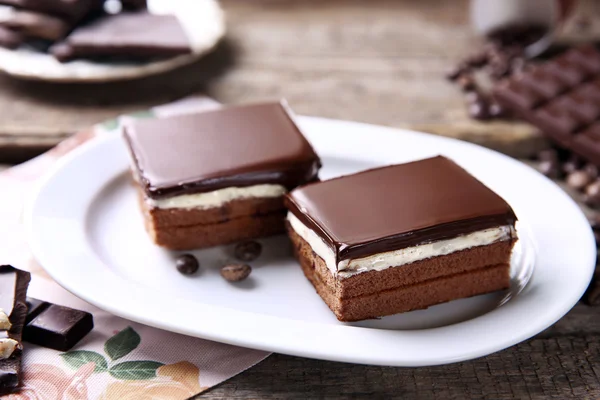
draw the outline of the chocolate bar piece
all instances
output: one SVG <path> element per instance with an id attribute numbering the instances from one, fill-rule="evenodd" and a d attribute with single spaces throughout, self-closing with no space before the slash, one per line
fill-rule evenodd
<path id="1" fill-rule="evenodd" d="M 129 57 L 135 59 L 167 58 L 192 53 L 190 42 L 177 17 L 170 15 L 154 15 L 147 12 L 125 12 L 115 15 L 109 15 L 98 19 L 87 25 L 82 26 L 76 29 L 63 41 L 51 47 L 50 51 L 59 61 L 64 62 L 74 59 L 83 58 Z"/>
<path id="2" fill-rule="evenodd" d="M 94 10 L 101 9 L 101 8 L 105 0 L 71 0 L 67 1 L 63 0 L 0 0 L 0 5 L 4 5 L 11 6 L 16 8 L 58 16 L 75 22 L 80 20 Z"/>
<path id="3" fill-rule="evenodd" d="M 499 83 L 493 90 L 494 97 L 503 106 L 511 110 L 517 115 L 537 127 L 553 141 L 596 165 L 600 165 L 600 52 L 592 46 L 582 46 L 568 51 L 545 63 L 534 66 Z"/>
<path id="4" fill-rule="evenodd" d="M 89 333 L 93 328 L 93 318 L 91 314 L 86 312 L 33 299 L 28 299 L 29 307 L 29 313 L 27 317 L 27 323 L 24 330 L 23 339 L 28 342 L 45 347 L 61 351 L 66 351 L 70 349 Z"/>
<path id="5" fill-rule="evenodd" d="M 18 389 L 21 384 L 22 333 L 27 313 L 26 294 L 30 279 L 30 274 L 7 265 L 1 265 L 0 270 L 0 396 L 13 392 Z"/>
<path id="6" fill-rule="evenodd" d="M 32 11 L 19 10 L 12 7 L 0 6 L 0 25 L 22 34 L 27 37 L 51 40 L 57 40 L 63 38 L 71 28 L 71 24 L 60 18 Z"/>

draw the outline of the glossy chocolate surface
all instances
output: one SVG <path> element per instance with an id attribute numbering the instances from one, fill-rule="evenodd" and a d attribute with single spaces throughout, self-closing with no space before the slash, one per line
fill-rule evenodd
<path id="1" fill-rule="evenodd" d="M 160 119 L 139 120 L 126 127 L 125 135 L 135 162 L 139 179 L 148 196 L 154 198 L 184 194 L 206 192 L 233 186 L 241 187 L 267 183 L 284 185 L 289 189 L 314 180 L 320 166 L 319 159 L 292 119 L 286 107 L 281 103 L 272 103 L 231 107 L 189 115 Z"/>
<path id="2" fill-rule="evenodd" d="M 124 12 L 119 14 L 102 17 L 76 29 L 62 42 L 51 47 L 50 52 L 61 61 L 65 61 L 76 58 L 120 57 L 127 58 L 163 58 L 192 53 L 189 40 L 178 19 L 172 15 L 157 15 L 142 11 L 140 12 Z"/>
<path id="3" fill-rule="evenodd" d="M 500 197 L 452 161 L 444 157 L 440 156 L 419 161 L 374 169 L 351 175 L 300 187 L 286 196 L 286 205 L 297 218 L 314 231 L 334 250 L 338 261 L 366 256 L 459 236 L 476 231 L 497 226 L 514 224 L 516 218 L 510 206 Z"/>
<path id="4" fill-rule="evenodd" d="M 34 301 L 30 301 L 31 306 L 27 324 L 25 327 L 23 337 L 25 341 L 49 348 L 61 351 L 66 351 L 70 349 L 84 337 L 93 329 L 93 317 L 90 313 L 66 307 L 45 302 Z"/>

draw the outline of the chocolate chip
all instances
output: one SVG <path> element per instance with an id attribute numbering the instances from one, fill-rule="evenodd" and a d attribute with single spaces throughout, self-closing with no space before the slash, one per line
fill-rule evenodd
<path id="1" fill-rule="evenodd" d="M 558 163 L 559 157 L 559 156 L 558 152 L 554 149 L 547 149 L 540 151 L 538 154 L 538 159 L 541 161 L 550 161 Z"/>
<path id="2" fill-rule="evenodd" d="M 456 81 L 461 90 L 465 92 L 474 90 L 476 87 L 475 81 L 473 77 L 469 74 L 462 74 Z"/>
<path id="3" fill-rule="evenodd" d="M 236 258 L 242 261 L 249 262 L 254 260 L 260 256 L 262 249 L 261 244 L 255 241 L 249 241 L 247 242 L 243 242 L 236 245 L 234 250 L 234 254 Z"/>
<path id="4" fill-rule="evenodd" d="M 586 171 L 591 178 L 591 179 L 595 179 L 598 178 L 599 174 L 599 171 L 597 166 L 593 164 L 586 164 L 583 169 L 585 171 Z"/>
<path id="5" fill-rule="evenodd" d="M 553 179 L 557 179 L 561 177 L 561 171 L 559 165 L 557 161 L 545 160 L 546 161 L 542 161 L 539 165 L 539 169 L 541 173 L 548 177 Z"/>
<path id="6" fill-rule="evenodd" d="M 179 272 L 185 275 L 190 275 L 196 273 L 199 268 L 199 263 L 197 259 L 193 255 L 189 254 L 183 254 L 176 259 L 176 267 Z"/>
<path id="7" fill-rule="evenodd" d="M 220 271 L 222 277 L 228 281 L 235 282 L 243 280 L 247 278 L 251 274 L 252 269 L 249 265 L 245 264 L 229 264 L 222 267 Z"/>
<path id="8" fill-rule="evenodd" d="M 596 180 L 585 188 L 584 202 L 588 205 L 592 207 L 596 207 L 600 205 L 600 180 Z"/>
<path id="9" fill-rule="evenodd" d="M 566 181 L 567 185 L 576 190 L 580 190 L 587 186 L 592 180 L 588 173 L 583 170 L 578 170 L 573 172 L 572 172 L 567 176 Z"/>

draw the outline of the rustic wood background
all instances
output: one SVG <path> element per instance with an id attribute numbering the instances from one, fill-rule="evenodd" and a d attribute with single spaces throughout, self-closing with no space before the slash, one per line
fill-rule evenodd
<path id="1" fill-rule="evenodd" d="M 529 125 L 505 122 L 477 123 L 467 118 L 462 98 L 455 87 L 445 81 L 444 74 L 452 64 L 477 46 L 479 41 L 468 28 L 468 1 L 404 0 L 343 1 L 339 0 L 222 0 L 228 19 L 228 36 L 215 52 L 195 64 L 172 73 L 131 82 L 95 85 L 60 85 L 18 81 L 0 75 L 0 163 L 16 163 L 43 151 L 78 130 L 121 114 L 140 110 L 194 93 L 205 93 L 224 103 L 238 103 L 286 97 L 297 113 L 411 128 L 473 141 L 518 157 L 527 157 L 548 144 Z M 223 384 L 201 395 L 198 399 L 319 399 L 367 397 L 377 399 L 403 398 L 482 399 L 600 399 L 600 310 L 580 303 L 557 324 L 525 343 L 478 360 L 445 366 L 422 368 L 392 368 L 363 366 L 276 355 Z M 558 41 L 572 43 L 600 36 L 600 2 L 584 1 Z"/>

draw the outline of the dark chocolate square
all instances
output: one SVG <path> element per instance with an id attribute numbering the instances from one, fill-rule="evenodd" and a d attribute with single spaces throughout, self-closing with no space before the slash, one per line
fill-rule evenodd
<path id="1" fill-rule="evenodd" d="M 206 192 L 233 186 L 247 186 L 266 183 L 283 185 L 290 189 L 315 179 L 320 165 L 319 159 L 295 123 L 287 107 L 281 102 L 254 105 L 228 107 L 218 110 L 161 119 L 138 120 L 125 128 L 125 136 L 133 156 L 139 180 L 149 197 L 157 197 L 198 192 Z"/>
<path id="2" fill-rule="evenodd" d="M 308 185 L 298 188 L 286 196 L 286 203 L 292 214 L 316 232 L 333 249 L 339 259 L 353 258 L 450 238 L 480 230 L 503 225 L 513 225 L 516 218 L 510 206 L 499 196 L 452 161 L 444 157 L 439 156 L 414 162 L 374 169 L 355 174 Z"/>
<path id="3" fill-rule="evenodd" d="M 70 349 L 93 329 L 93 318 L 91 314 L 86 312 L 54 304 L 50 304 L 44 309 L 27 324 L 24 330 L 23 337 L 25 341 L 49 348 L 61 351 L 66 351 Z"/>

